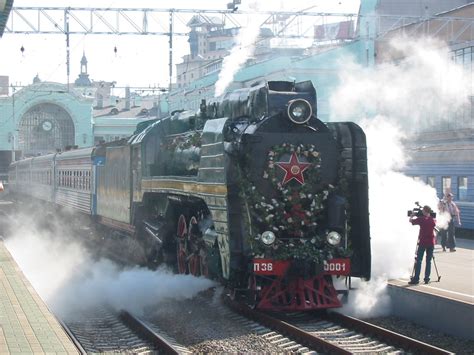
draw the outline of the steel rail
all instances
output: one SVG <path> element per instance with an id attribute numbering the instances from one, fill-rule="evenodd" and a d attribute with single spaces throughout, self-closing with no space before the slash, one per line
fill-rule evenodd
<path id="1" fill-rule="evenodd" d="M 224 296 L 223 302 L 235 311 L 268 327 L 274 330 L 276 330 L 292 338 L 292 340 L 297 340 L 304 345 L 317 350 L 331 353 L 344 354 L 352 354 L 352 352 L 346 350 L 321 338 L 300 329 L 288 323 L 263 313 L 250 308 L 246 305 L 231 299 L 227 296 Z"/>
<path id="2" fill-rule="evenodd" d="M 61 325 L 63 329 L 64 329 L 68 336 L 74 344 L 78 351 L 81 355 L 87 355 L 87 353 L 80 342 L 66 324 L 61 320 L 57 318 L 58 321 Z"/>
<path id="3" fill-rule="evenodd" d="M 403 348 L 403 349 L 413 351 L 414 353 L 435 354 L 453 354 L 453 353 L 420 341 L 380 327 L 358 319 L 338 313 L 334 312 L 322 316 L 323 319 L 333 322 L 358 331 L 364 334 L 378 338 L 388 342 L 392 345 L 397 345 Z"/>
<path id="4" fill-rule="evenodd" d="M 140 335 L 153 344 L 159 349 L 161 354 L 179 355 L 180 353 L 169 342 L 140 320 L 132 315 L 126 311 L 121 311 L 119 317 L 123 322 L 127 324 L 130 328 Z"/>

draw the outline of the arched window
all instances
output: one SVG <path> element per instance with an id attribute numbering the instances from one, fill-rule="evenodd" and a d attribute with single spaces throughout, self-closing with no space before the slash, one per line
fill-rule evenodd
<path id="1" fill-rule="evenodd" d="M 58 105 L 50 103 L 43 103 L 34 106 L 27 111 L 20 120 L 19 127 L 19 145 L 24 154 L 30 154 L 35 155 L 39 153 L 44 154 L 54 152 L 58 149 L 62 150 L 67 146 L 75 145 L 75 128 L 71 117 L 68 112 Z"/>

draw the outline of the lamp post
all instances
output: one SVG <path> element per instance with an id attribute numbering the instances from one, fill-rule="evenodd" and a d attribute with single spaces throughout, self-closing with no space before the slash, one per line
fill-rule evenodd
<path id="1" fill-rule="evenodd" d="M 14 162 L 15 160 L 15 134 L 13 133 L 11 137 L 12 149 L 12 153 L 11 162 Z"/>
<path id="2" fill-rule="evenodd" d="M 12 151 L 11 162 L 14 162 L 15 160 L 15 133 L 17 130 L 16 125 L 15 106 L 15 96 L 16 88 L 12 85 L 11 84 L 12 90 L 12 109 L 13 123 L 13 127 L 14 125 L 11 135 Z"/>

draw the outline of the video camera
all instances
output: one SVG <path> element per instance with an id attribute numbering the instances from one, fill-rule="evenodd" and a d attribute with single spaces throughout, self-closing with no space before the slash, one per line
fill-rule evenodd
<path id="1" fill-rule="evenodd" d="M 422 211 L 423 207 L 423 206 L 420 205 L 419 202 L 415 202 L 416 207 L 414 209 L 410 210 L 408 210 L 407 215 L 408 217 L 412 217 L 410 216 L 414 215 L 417 217 L 422 217 L 423 215 Z M 430 212 L 430 216 L 433 218 L 436 218 L 436 213 L 434 212 Z"/>

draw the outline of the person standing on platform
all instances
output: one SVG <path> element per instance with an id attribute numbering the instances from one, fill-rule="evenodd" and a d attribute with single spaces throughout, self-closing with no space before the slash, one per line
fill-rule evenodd
<path id="1" fill-rule="evenodd" d="M 429 206 L 425 205 L 422 210 L 422 216 L 419 217 L 414 214 L 411 215 L 409 221 L 414 225 L 418 225 L 420 226 L 414 271 L 414 275 L 407 284 L 414 285 L 418 284 L 421 270 L 421 265 L 424 253 L 426 252 L 424 283 L 428 284 L 430 280 L 431 262 L 433 256 L 435 241 L 435 234 L 434 232 L 436 224 L 435 220 L 431 215 L 431 209 Z"/>
<path id="2" fill-rule="evenodd" d="M 446 247 L 450 248 L 450 252 L 455 252 L 456 243 L 455 234 L 455 220 L 459 226 L 461 226 L 460 211 L 456 204 L 453 201 L 453 194 L 449 192 L 445 197 L 446 203 L 445 201 L 446 211 L 450 213 L 451 218 L 448 225 Z"/>
<path id="3" fill-rule="evenodd" d="M 439 230 L 438 235 L 440 236 L 441 240 L 440 239 L 440 244 L 444 253 L 446 251 L 447 237 L 447 226 L 445 227 L 440 227 Z M 440 199 L 438 205 L 438 209 L 440 213 L 441 214 L 448 213 L 447 211 L 446 200 L 444 199 Z"/>

